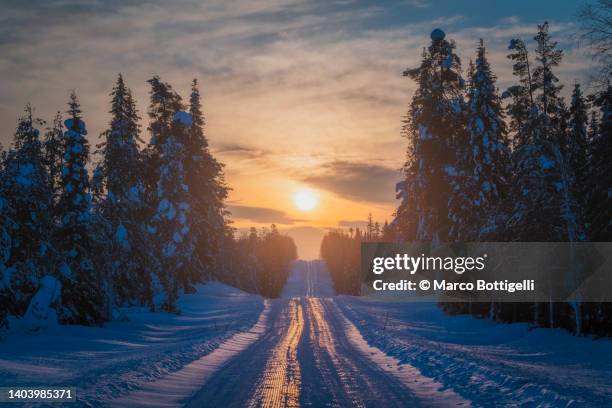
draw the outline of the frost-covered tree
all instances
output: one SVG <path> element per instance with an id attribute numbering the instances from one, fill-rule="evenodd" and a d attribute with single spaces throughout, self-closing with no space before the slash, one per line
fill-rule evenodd
<path id="1" fill-rule="evenodd" d="M 176 293 L 180 288 L 190 292 L 193 283 L 202 280 L 198 277 L 202 272 L 202 263 L 198 256 L 194 256 L 195 227 L 200 222 L 193 210 L 194 197 L 191 193 L 187 179 L 187 163 L 198 161 L 201 151 L 186 149 L 197 136 L 193 132 L 204 123 L 200 112 L 197 126 L 191 115 L 183 110 L 181 98 L 170 85 L 161 81 L 157 76 L 148 81 L 151 86 L 151 101 L 149 109 L 151 140 L 145 152 L 145 161 L 148 173 L 147 182 L 147 198 L 150 208 L 155 209 L 151 214 L 153 236 L 160 251 L 160 281 L 164 296 L 164 309 L 171 310 L 175 309 Z M 199 112 L 199 105 L 194 105 L 193 109 Z M 196 183 L 195 177 L 191 175 L 191 182 Z M 200 142 L 205 141 L 202 134 Z"/>
<path id="2" fill-rule="evenodd" d="M 108 239 L 106 243 L 110 256 L 107 261 L 108 282 L 105 282 L 107 295 L 107 308 L 135 301 L 139 303 L 149 303 L 151 295 L 151 280 L 147 272 L 151 251 L 145 227 L 144 188 L 142 173 L 142 161 L 138 145 L 141 141 L 139 133 L 139 119 L 131 91 L 127 88 L 120 74 L 111 94 L 111 119 L 109 127 L 102 135 L 103 142 L 98 146 L 102 159 L 96 170 L 94 178 L 98 180 L 96 189 L 104 194 L 98 204 L 102 219 L 108 222 Z"/>
<path id="3" fill-rule="evenodd" d="M 204 133 L 205 120 L 202 112 L 201 99 L 197 81 L 195 78 L 192 83 L 189 107 L 191 122 L 187 133 L 188 137 L 185 143 L 185 181 L 189 189 L 192 212 L 192 233 L 195 237 L 196 245 L 196 252 L 201 264 L 207 271 L 199 271 L 191 280 L 196 281 L 203 279 L 199 274 L 205 273 L 206 277 L 210 277 L 210 272 L 226 231 L 224 215 L 224 201 L 227 195 L 227 189 L 224 182 L 221 164 L 214 158 L 210 152 L 207 139 Z"/>
<path id="4" fill-rule="evenodd" d="M 502 197 L 507 194 L 509 153 L 505 140 L 506 130 L 500 98 L 495 87 L 495 76 L 486 57 L 486 52 L 482 39 L 477 49 L 477 57 L 474 65 L 470 68 L 468 97 L 466 110 L 468 143 L 459 153 L 451 177 L 453 188 L 449 204 L 451 223 L 451 239 L 462 241 L 473 241 L 496 237 L 505 219 Z"/>
<path id="5" fill-rule="evenodd" d="M 417 218 L 415 236 L 404 234 L 407 239 L 416 239 L 426 241 L 442 242 L 447 240 L 449 231 L 448 202 L 451 189 L 448 171 L 456 162 L 455 153 L 458 147 L 465 143 L 464 127 L 462 123 L 463 101 L 462 97 L 464 82 L 460 74 L 460 58 L 454 53 L 455 46 L 454 42 L 446 40 L 444 32 L 436 28 L 431 34 L 432 43 L 424 52 L 420 66 L 414 69 L 409 69 L 403 72 L 418 84 L 406 119 L 405 132 L 410 141 L 407 162 L 405 166 L 406 179 L 402 185 L 402 194 L 404 198 L 397 215 L 405 213 L 404 205 L 413 205 L 413 209 L 407 209 L 408 216 L 413 214 Z M 410 194 L 417 194 L 412 198 L 405 198 Z"/>
<path id="6" fill-rule="evenodd" d="M 61 194 L 59 202 L 59 229 L 57 233 L 57 241 L 61 246 L 63 260 L 58 271 L 62 289 L 62 307 L 59 318 L 65 323 L 98 324 L 103 321 L 103 294 L 101 290 L 101 278 L 92 261 L 92 243 L 88 228 L 91 221 L 91 200 L 88 173 L 86 166 L 89 156 L 89 147 L 86 138 L 87 132 L 76 95 L 72 92 L 69 103 L 68 117 L 64 122 L 66 129 L 64 136 L 64 151 L 61 184 Z"/>
<path id="7" fill-rule="evenodd" d="M 157 302 L 165 311 L 175 311 L 179 290 L 190 286 L 189 277 L 190 268 L 193 264 L 194 246 L 193 236 L 190 232 L 189 220 L 191 216 L 191 208 L 189 204 L 189 189 L 185 182 L 184 160 L 186 148 L 171 135 L 166 140 L 162 147 L 160 174 L 157 189 L 157 196 L 158 206 L 152 221 L 152 231 L 155 235 L 159 244 L 160 268 L 158 276 L 159 280 Z M 189 125 L 188 114 L 184 112 L 178 112 L 172 126 L 173 130 L 178 132 L 185 131 Z"/>
<path id="8" fill-rule="evenodd" d="M 11 233 L 12 248 L 8 262 L 13 271 L 10 280 L 10 287 L 13 295 L 11 313 L 19 317 L 24 313 L 31 297 L 38 287 L 40 278 L 49 272 L 51 265 L 49 258 L 53 255 L 50 249 L 50 235 L 53 225 L 51 215 L 53 200 L 48 174 L 44 166 L 43 152 L 38 130 L 35 126 L 43 122 L 33 118 L 31 106 L 27 105 L 24 116 L 19 120 L 12 148 L 8 153 L 5 161 L 3 190 L 5 205 L 13 210 L 12 219 L 16 228 Z"/>

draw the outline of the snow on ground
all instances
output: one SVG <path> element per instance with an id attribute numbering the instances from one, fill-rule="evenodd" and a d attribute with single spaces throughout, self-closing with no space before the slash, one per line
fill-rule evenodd
<path id="1" fill-rule="evenodd" d="M 153 313 L 144 308 L 130 308 L 124 309 L 129 321 L 108 323 L 102 328 L 75 326 L 63 326 L 44 334 L 27 334 L 16 332 L 0 332 L 0 387 L 34 385 L 76 387 L 79 400 L 86 406 L 102 406 L 112 398 L 146 387 L 147 383 L 164 377 L 205 356 L 229 339 L 239 342 L 245 338 L 232 338 L 236 333 L 248 330 L 256 324 L 264 307 L 264 301 L 260 296 L 250 295 L 219 283 L 198 286 L 196 294 L 183 296 L 179 301 L 180 315 L 159 312 Z M 216 352 L 214 361 L 219 362 L 223 355 Z"/>
<path id="2" fill-rule="evenodd" d="M 392 376 L 396 378 L 412 391 L 421 402 L 426 406 L 431 408 L 438 407 L 463 406 L 469 406 L 470 402 L 466 400 L 452 390 L 452 388 L 442 386 L 441 384 L 434 380 L 421 374 L 419 370 L 408 364 L 403 364 L 396 358 L 383 352 L 378 348 L 368 344 L 354 324 L 345 318 L 345 330 L 352 345 L 363 354 Z"/>
<path id="3" fill-rule="evenodd" d="M 204 406 L 217 407 L 401 407 L 425 406 L 412 391 L 365 354 L 353 346 L 350 337 L 351 333 L 345 330 L 346 322 L 335 303 L 330 279 L 323 263 L 319 262 L 296 262 L 281 298 L 271 301 L 268 331 L 247 350 L 237 356 L 217 372 L 188 403 L 187 407 L 199 408 Z"/>
<path id="4" fill-rule="evenodd" d="M 130 321 L 108 324 L 103 328 L 64 326 L 44 334 L 0 333 L 0 386 L 39 385 L 75 386 L 82 406 L 160 407 L 245 406 L 297 407 L 302 406 L 362 407 L 451 406 L 599 407 L 612 406 L 612 340 L 575 337 L 564 331 L 543 329 L 530 330 L 526 324 L 499 324 L 466 316 L 448 316 L 433 303 L 400 301 L 392 295 L 384 298 L 335 296 L 329 275 L 321 261 L 294 262 L 291 275 L 280 299 L 264 300 L 217 283 L 200 286 L 197 294 L 182 296 L 180 303 L 182 315 L 173 315 L 132 308 L 125 310 Z"/>
<path id="5" fill-rule="evenodd" d="M 249 330 L 237 333 L 219 345 L 216 349 L 197 360 L 186 365 L 178 371 L 171 373 L 157 380 L 144 383 L 140 389 L 111 401 L 110 406 L 117 407 L 133 408 L 140 407 L 180 407 L 211 378 L 213 374 L 231 359 L 244 351 L 260 337 L 266 330 L 269 311 L 269 301 L 266 301 L 264 309 L 255 325 Z"/>
<path id="6" fill-rule="evenodd" d="M 551 329 L 530 330 L 527 324 L 500 324 L 467 316 L 450 316 L 445 314 L 433 303 L 390 302 L 376 299 L 342 296 L 336 298 L 336 303 L 368 343 L 403 363 L 417 368 L 421 375 L 431 378 L 469 400 L 476 406 L 600 407 L 612 405 L 612 341 L 605 339 L 578 338 L 564 331 Z"/>

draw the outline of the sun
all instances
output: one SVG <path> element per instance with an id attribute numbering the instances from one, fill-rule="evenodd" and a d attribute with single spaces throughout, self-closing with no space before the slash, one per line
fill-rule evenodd
<path id="1" fill-rule="evenodd" d="M 316 194 L 311 190 L 303 188 L 299 190 L 294 194 L 293 199 L 295 205 L 299 210 L 304 211 L 312 211 L 317 205 L 319 200 Z"/>

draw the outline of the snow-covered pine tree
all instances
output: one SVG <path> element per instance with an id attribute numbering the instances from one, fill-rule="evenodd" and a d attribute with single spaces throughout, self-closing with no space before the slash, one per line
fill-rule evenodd
<path id="1" fill-rule="evenodd" d="M 107 261 L 108 278 L 105 283 L 107 291 L 107 309 L 111 309 L 115 306 L 135 302 L 142 304 L 151 304 L 151 280 L 147 271 L 151 253 L 151 249 L 145 228 L 144 187 L 141 170 L 142 161 L 138 145 L 140 141 L 139 118 L 131 91 L 126 86 L 120 73 L 111 94 L 111 119 L 109 127 L 102 135 L 103 142 L 97 147 L 102 159 L 96 170 L 97 175 L 100 179 L 100 188 L 105 193 L 99 205 L 102 218 L 109 223 L 109 235 L 107 244 L 111 255 Z"/>
<path id="2" fill-rule="evenodd" d="M 498 238 L 505 216 L 502 198 L 507 194 L 508 182 L 509 150 L 505 142 L 506 130 L 500 98 L 495 87 L 495 76 L 486 57 L 486 52 L 483 41 L 480 39 L 475 66 L 471 66 L 470 73 L 467 106 L 467 124 L 468 144 L 457 152 L 457 161 L 455 165 L 454 177 L 451 177 L 453 188 L 449 203 L 449 216 L 451 220 L 451 228 L 450 239 L 460 241 L 474 241 Z"/>
<path id="3" fill-rule="evenodd" d="M 171 133 L 162 146 L 163 152 L 161 159 L 160 176 L 157 188 L 157 197 L 158 205 L 157 210 L 152 220 L 152 231 L 157 238 L 159 244 L 160 268 L 158 275 L 160 286 L 156 303 L 161 305 L 162 309 L 172 312 L 176 310 L 176 303 L 180 289 L 189 286 L 189 268 L 194 264 L 194 241 L 190 231 L 189 220 L 191 216 L 190 198 L 188 188 L 185 182 L 184 160 L 185 154 L 185 148 Z M 187 112 L 178 112 L 171 129 L 176 132 L 186 131 L 190 121 L 186 122 Z"/>
<path id="4" fill-rule="evenodd" d="M 457 148 L 465 142 L 465 131 L 462 123 L 463 101 L 462 96 L 464 85 L 460 72 L 460 59 L 454 52 L 455 46 L 454 42 L 446 40 L 443 30 L 436 29 L 431 34 L 431 44 L 423 53 L 422 62 L 418 68 L 405 70 L 404 75 L 416 81 L 417 87 L 406 120 L 405 133 L 410 140 L 407 162 L 405 166 L 406 179 L 402 187 L 404 194 L 416 194 L 413 199 L 404 200 L 405 204 L 413 202 L 414 208 L 407 211 L 417 216 L 416 229 L 416 236 L 410 236 L 402 232 L 407 238 L 425 241 L 443 242 L 447 240 L 449 231 L 448 204 L 451 189 L 448 171 L 453 169 L 456 160 L 455 153 Z M 400 207 L 399 214 L 404 211 Z"/>
<path id="5" fill-rule="evenodd" d="M 221 243 L 226 232 L 224 202 L 228 192 L 223 179 L 222 165 L 210 153 L 207 139 L 204 133 L 205 120 L 202 111 L 200 92 L 198 88 L 198 83 L 195 78 L 192 83 L 189 108 L 191 123 L 188 130 L 188 138 L 185 144 L 186 153 L 185 162 L 185 180 L 189 190 L 192 212 L 191 228 L 196 244 L 196 253 L 204 270 L 198 270 L 190 280 L 194 282 L 210 277 L 215 259 L 217 258 Z"/>
<path id="6" fill-rule="evenodd" d="M 165 290 L 164 308 L 170 310 L 174 308 L 178 289 L 191 290 L 193 279 L 202 269 L 198 257 L 193 256 L 193 238 L 192 233 L 181 241 L 174 244 L 176 251 L 168 251 L 172 246 L 171 239 L 181 237 L 175 234 L 176 231 L 191 231 L 195 224 L 191 204 L 193 200 L 186 181 L 185 167 L 187 151 L 185 146 L 189 143 L 193 129 L 193 119 L 189 113 L 182 111 L 183 105 L 181 98 L 170 85 L 161 81 L 157 76 L 148 81 L 151 85 L 151 102 L 148 113 L 151 120 L 149 129 L 152 133 L 151 141 L 144 153 L 148 176 L 146 184 L 147 198 L 150 208 L 157 209 L 151 214 L 154 236 L 160 249 L 161 267 L 169 270 L 159 270 L 160 280 Z M 168 208 L 175 208 L 171 211 L 178 212 L 180 205 L 181 215 L 177 218 L 168 218 Z M 159 233 L 160 224 L 166 233 Z M 174 292 L 169 285 L 176 285 Z M 169 275 L 173 279 L 166 279 Z M 171 256 L 166 254 L 173 252 Z M 172 142 L 167 144 L 168 139 Z"/>
<path id="7" fill-rule="evenodd" d="M 552 41 L 548 33 L 549 27 L 548 21 L 538 26 L 538 33 L 534 38 L 538 44 L 535 51 L 538 64 L 534 71 L 534 80 L 535 88 L 539 93 L 539 108 L 543 116 L 542 121 L 543 139 L 547 142 L 553 164 L 551 177 L 555 180 L 551 180 L 557 194 L 550 197 L 554 206 L 554 200 L 558 200 L 559 215 L 554 218 L 559 220 L 558 227 L 559 235 L 552 240 L 572 242 L 585 239 L 584 220 L 582 211 L 577 202 L 573 192 L 573 186 L 575 182 L 575 173 L 568 156 L 564 148 L 567 136 L 567 108 L 562 98 L 559 94 L 563 86 L 557 85 L 559 81 L 553 70 L 562 61 L 563 51 L 557 48 L 557 42 Z M 552 220 L 548 220 L 549 225 Z"/>
<path id="8" fill-rule="evenodd" d="M 147 81 L 151 86 L 150 93 L 150 104 L 148 110 L 148 114 L 150 121 L 148 129 L 151 135 L 149 143 L 142 153 L 143 163 L 143 180 L 145 184 L 145 194 L 148 210 L 147 218 L 151 218 L 154 214 L 158 204 L 157 199 L 157 188 L 160 175 L 161 157 L 163 154 L 163 146 L 166 140 L 170 136 L 172 121 L 175 113 L 183 109 L 181 98 L 172 88 L 169 84 L 162 81 L 158 76 L 155 76 Z"/>
<path id="9" fill-rule="evenodd" d="M 612 85 L 608 84 L 607 88 L 597 94 L 593 104 L 600 110 L 600 121 L 593 119 L 592 124 L 598 130 L 591 133 L 590 148 L 590 162 L 588 174 L 588 183 L 587 187 L 588 193 L 588 213 L 590 236 L 593 241 L 612 241 L 612 163 L 611 159 L 612 155 Z"/>
<path id="10" fill-rule="evenodd" d="M 14 270 L 10 279 L 12 298 L 11 314 L 21 317 L 27 308 L 30 299 L 38 288 L 40 278 L 48 274 L 53 263 L 48 260 L 53 255 L 50 249 L 50 234 L 53 226 L 51 212 L 53 197 L 48 174 L 44 166 L 43 152 L 38 130 L 35 126 L 43 122 L 33 118 L 32 109 L 27 104 L 24 116 L 19 119 L 12 149 L 8 152 L 5 164 L 3 189 L 7 207 L 13 209 L 12 219 L 16 227 L 11 233 L 12 248 L 8 264 Z"/>
<path id="11" fill-rule="evenodd" d="M 92 242 L 89 231 L 89 225 L 91 221 L 89 181 L 86 165 L 89 157 L 89 146 L 85 137 L 87 133 L 85 123 L 82 118 L 80 106 L 74 91 L 70 96 L 68 116 L 64 123 L 67 130 L 64 135 L 64 151 L 61 184 L 61 194 L 59 202 L 59 227 L 56 240 L 61 246 L 63 260 L 58 271 L 62 289 L 62 307 L 59 314 L 61 321 L 66 323 L 87 324 L 100 324 L 103 320 L 103 297 L 101 277 L 95 267 L 92 258 Z"/>
<path id="12" fill-rule="evenodd" d="M 566 139 L 564 120 L 566 110 L 559 94 L 561 86 L 556 85 L 558 80 L 552 69 L 561 62 L 562 52 L 556 48 L 556 43 L 551 41 L 548 32 L 548 22 L 538 26 L 536 57 L 537 65 L 533 71 L 533 80 L 532 97 L 521 97 L 521 104 L 531 103 L 516 109 L 521 112 L 527 109 L 529 114 L 524 124 L 515 130 L 515 147 L 513 156 L 514 176 L 515 174 L 513 209 L 508 225 L 509 236 L 516 240 L 549 241 L 577 241 L 585 238 L 581 212 L 573 193 L 574 173 L 566 156 L 564 146 Z M 528 81 L 526 68 L 522 65 L 513 72 L 519 79 L 522 90 L 517 94 L 529 94 L 522 84 Z M 521 61 L 528 61 L 528 56 L 523 46 L 516 46 L 519 40 L 511 40 L 511 46 L 520 49 Z M 508 57 L 516 61 L 513 53 Z"/>
<path id="13" fill-rule="evenodd" d="M 532 241 L 573 242 L 586 239 L 582 210 L 574 194 L 575 175 L 565 149 L 567 140 L 567 110 L 559 94 L 560 86 L 553 70 L 561 61 L 562 53 L 550 39 L 548 32 L 548 23 L 538 26 L 536 57 L 537 64 L 533 74 L 534 92 L 534 102 L 529 108 L 529 115 L 524 125 L 517 129 L 515 148 L 513 152 L 513 168 L 514 180 L 513 205 L 507 225 L 508 236 L 517 241 Z M 534 322 L 552 327 L 556 324 L 558 309 L 552 301 L 547 304 L 534 304 Z M 574 302 L 570 305 L 574 313 L 575 329 L 577 333 L 581 331 L 581 302 Z M 564 279 L 569 282 L 578 277 L 567 275 Z"/>

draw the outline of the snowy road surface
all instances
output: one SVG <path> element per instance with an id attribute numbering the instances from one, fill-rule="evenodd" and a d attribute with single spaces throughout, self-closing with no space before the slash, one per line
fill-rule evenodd
<path id="1" fill-rule="evenodd" d="M 523 406 L 528 407 L 612 407 L 612 341 L 575 337 L 559 330 L 531 329 L 525 324 L 503 325 L 466 316 L 446 316 L 434 304 L 401 302 L 370 297 L 334 296 L 331 281 L 323 263 L 298 261 L 294 265 L 281 299 L 267 300 L 218 284 L 208 284 L 181 300 L 182 316 L 176 316 L 135 310 L 129 312 L 130 322 L 110 324 L 102 329 L 68 327 L 46 335 L 26 336 L 13 333 L 0 340 L 0 386 L 52 384 L 77 387 L 82 406 L 108 407 L 467 407 Z"/>
<path id="2" fill-rule="evenodd" d="M 386 370 L 384 365 L 373 357 L 373 348 L 368 348 L 363 339 L 349 338 L 351 323 L 345 318 L 335 302 L 329 276 L 320 262 L 297 263 L 282 297 L 274 302 L 270 312 L 271 327 L 256 343 L 217 372 L 191 400 L 187 407 L 219 406 L 252 407 L 268 407 L 272 408 L 309 406 L 316 407 L 377 407 L 434 406 L 441 400 L 448 406 L 467 405 L 467 401 L 450 391 L 436 391 L 440 398 L 434 399 L 434 395 L 424 395 L 418 388 L 419 383 L 412 383 L 421 376 L 416 371 L 410 383 L 402 376 Z"/>

